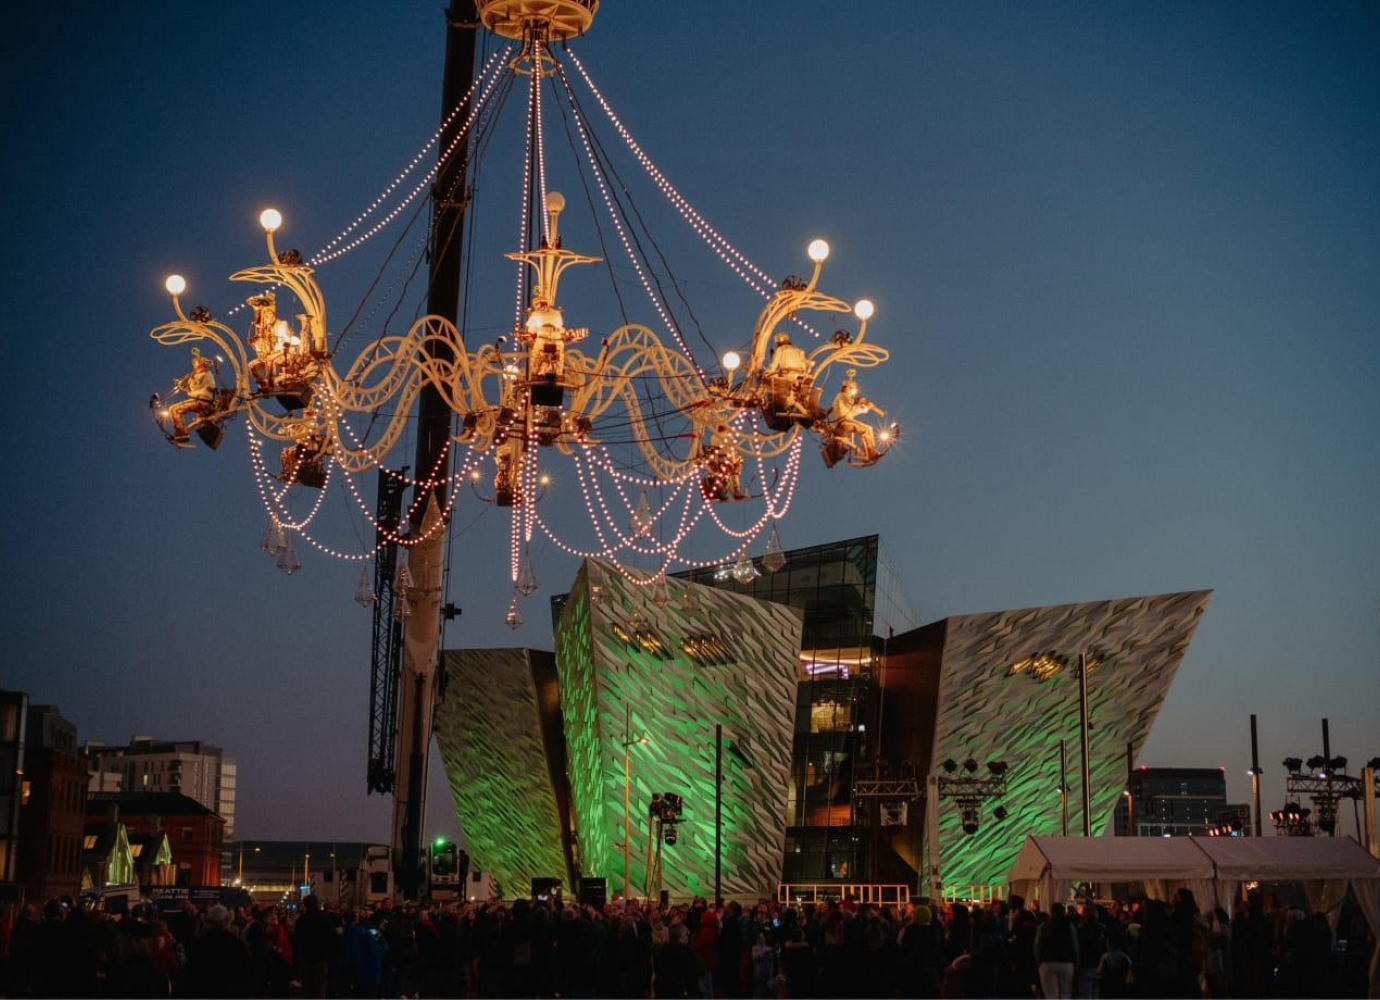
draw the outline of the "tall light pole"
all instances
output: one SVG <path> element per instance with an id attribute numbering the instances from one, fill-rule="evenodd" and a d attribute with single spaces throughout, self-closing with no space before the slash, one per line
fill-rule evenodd
<path id="1" fill-rule="evenodd" d="M 1091 837 L 1090 753 L 1089 738 L 1089 711 L 1087 681 L 1087 654 L 1080 653 L 1078 659 L 1079 681 L 1079 701 L 1080 723 L 1083 837 Z"/>
<path id="2" fill-rule="evenodd" d="M 237 885 L 243 885 L 243 865 L 245 848 L 243 843 L 240 843 L 238 853 L 238 870 Z M 255 846 L 252 851 L 257 854 L 262 849 L 258 846 Z"/>
<path id="3" fill-rule="evenodd" d="M 1061 836 L 1068 837 L 1068 792 L 1066 739 L 1059 739 L 1059 756 L 1060 784 L 1059 788 L 1061 816 Z"/>
<path id="4" fill-rule="evenodd" d="M 631 883 L 630 872 L 631 820 L 630 803 L 631 772 L 630 761 L 630 753 L 632 746 L 646 742 L 645 734 L 633 735 L 631 731 L 631 705 L 627 704 L 626 709 L 625 730 L 622 742 L 625 777 L 624 800 L 624 839 L 623 843 L 624 879 L 623 895 L 625 900 L 629 899 Z"/>
<path id="5" fill-rule="evenodd" d="M 722 788 L 722 724 L 716 724 L 715 747 L 715 797 L 714 801 L 715 815 L 714 841 L 715 907 L 722 905 L 721 876 Z"/>
<path id="6" fill-rule="evenodd" d="M 1257 714 L 1251 713 L 1250 719 L 1251 755 L 1252 760 L 1250 773 L 1252 785 L 1253 811 L 1253 835 L 1258 838 L 1263 835 L 1260 783 L 1261 771 L 1259 761 L 1257 723 Z"/>

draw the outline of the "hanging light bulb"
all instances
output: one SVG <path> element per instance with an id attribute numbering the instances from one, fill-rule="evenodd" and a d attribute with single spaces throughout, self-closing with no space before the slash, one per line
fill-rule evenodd
<path id="1" fill-rule="evenodd" d="M 524 548 L 515 585 L 518 592 L 525 596 L 529 595 L 539 588 L 536 579 L 528 548 Z"/>
<path id="2" fill-rule="evenodd" d="M 278 520 L 270 515 L 264 532 L 259 543 L 261 550 L 270 556 L 276 556 L 281 553 L 286 546 L 283 530 Z"/>
<path id="3" fill-rule="evenodd" d="M 290 532 L 283 531 L 284 544 L 279 553 L 276 564 L 278 569 L 290 576 L 300 570 L 302 564 L 299 558 Z"/>
<path id="4" fill-rule="evenodd" d="M 763 568 L 769 573 L 775 574 L 786 565 L 787 559 L 781 543 L 775 522 L 771 526 L 762 561 Z"/>
<path id="5" fill-rule="evenodd" d="M 631 529 L 634 537 L 645 537 L 650 535 L 653 523 L 653 515 L 648 501 L 646 489 L 642 488 L 631 522 Z"/>
<path id="6" fill-rule="evenodd" d="M 373 585 L 373 571 L 369 566 L 365 566 L 362 570 L 354 598 L 355 603 L 364 608 L 371 607 L 379 601 Z"/>
<path id="7" fill-rule="evenodd" d="M 670 603 L 671 599 L 668 583 L 664 572 L 661 572 L 651 586 L 649 598 L 651 602 L 659 607 L 664 607 Z"/>
<path id="8" fill-rule="evenodd" d="M 519 610 L 516 594 L 511 600 L 505 619 L 505 624 L 511 629 L 515 631 L 519 629 L 523 626 L 524 622 Z"/>
<path id="9" fill-rule="evenodd" d="M 740 584 L 746 584 L 761 575 L 754 565 L 751 559 L 744 552 L 733 565 L 731 572 L 733 579 Z"/>
<path id="10" fill-rule="evenodd" d="M 405 592 L 402 592 L 394 605 L 393 612 L 393 619 L 400 622 L 404 621 L 412 615 L 413 611 L 411 603 L 406 596 Z"/>

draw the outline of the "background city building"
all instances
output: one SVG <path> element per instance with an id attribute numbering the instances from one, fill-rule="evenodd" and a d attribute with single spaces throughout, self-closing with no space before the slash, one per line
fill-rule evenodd
<path id="1" fill-rule="evenodd" d="M 1132 800 L 1130 814 L 1124 798 L 1118 802 L 1115 812 L 1115 831 L 1117 836 L 1205 836 L 1212 830 L 1229 827 L 1235 835 L 1250 836 L 1250 804 L 1228 803 L 1224 768 L 1168 768 L 1141 766 L 1133 769 L 1128 786 Z M 1128 820 L 1131 814 L 1134 818 L 1135 830 L 1131 830 Z"/>
<path id="2" fill-rule="evenodd" d="M 87 787 L 85 767 L 78 754 L 76 727 L 52 705 L 29 705 L 27 712 L 24 782 L 28 789 L 21 806 L 17 877 L 24 886 L 26 899 L 37 900 L 76 895 L 80 887 Z"/>
<path id="3" fill-rule="evenodd" d="M 28 698 L 21 692 L 0 690 L 0 897 L 18 899 L 19 889 L 15 881 L 19 849 L 21 805 L 28 794 L 24 774 Z"/>
<path id="4" fill-rule="evenodd" d="M 587 560 L 572 592 L 555 598 L 555 681 L 544 654 L 521 650 L 464 651 L 447 656 L 448 696 L 438 711 L 438 738 L 464 826 L 484 828 L 469 844 L 477 868 L 511 875 L 504 894 L 520 893 L 537 870 L 608 877 L 610 892 L 621 890 L 625 768 L 632 816 L 631 889 L 645 885 L 646 808 L 654 791 L 687 794 L 687 816 L 702 817 L 713 722 L 729 711 L 753 758 L 788 757 L 778 782 L 763 769 L 728 762 L 726 787 L 755 781 L 751 808 L 724 825 L 757 824 L 756 845 L 776 842 L 767 815 L 781 797 L 780 882 L 797 885 L 864 883 L 916 886 L 927 868 L 925 778 L 1000 777 L 1000 799 L 977 803 L 938 798 L 939 874 L 957 892 L 982 892 L 999 883 L 1027 834 L 1080 833 L 1084 824 L 1078 660 L 1087 657 L 1088 749 L 1087 825 L 1094 836 L 1107 832 L 1126 783 L 1127 767 L 1143 747 L 1211 593 L 1198 591 L 954 616 L 920 626 L 876 535 L 786 552 L 783 562 L 703 568 L 671 578 L 666 592 L 631 584 L 604 563 Z M 785 604 L 801 621 L 781 706 L 763 650 L 786 634 L 759 625 Z M 704 892 L 702 827 L 688 824 L 690 851 L 678 846 L 677 863 L 692 871 L 676 889 L 689 894 Z M 1194 812 L 1203 832 L 1227 820 L 1220 773 L 1212 808 Z M 727 644 L 727 656 L 708 669 L 696 659 L 708 629 Z M 559 746 L 549 734 L 558 719 L 566 737 Z M 749 603 L 719 608 L 720 593 Z M 752 867 L 761 891 L 769 864 Z"/>
<path id="5" fill-rule="evenodd" d="M 301 894 L 304 886 L 314 886 L 322 897 L 334 903 L 375 902 L 392 895 L 392 876 L 389 862 L 390 850 L 386 845 L 358 842 L 270 840 L 225 841 L 223 854 L 232 860 L 223 874 L 223 884 L 243 887 L 256 902 L 275 903 L 288 901 Z"/>
<path id="6" fill-rule="evenodd" d="M 219 814 L 225 821 L 226 836 L 234 836 L 237 772 L 236 763 L 219 748 L 200 741 L 161 741 L 148 736 L 134 736 L 128 745 L 116 747 L 93 741 L 83 744 L 82 751 L 91 775 L 91 792 L 176 792 L 187 796 Z M 119 787 L 112 788 L 111 773 L 119 775 Z"/>
<path id="7" fill-rule="evenodd" d="M 686 580 L 794 607 L 804 614 L 793 730 L 783 881 L 794 883 L 867 880 L 870 821 L 861 807 L 855 817 L 852 789 L 856 763 L 873 757 L 880 714 L 880 682 L 889 636 L 915 628 L 920 621 L 877 536 L 872 535 L 788 551 L 784 567 L 773 574 L 756 562 L 752 578 L 740 581 L 722 567 L 707 567 L 678 575 Z M 914 871 L 892 870 L 886 880 L 913 881 Z"/>

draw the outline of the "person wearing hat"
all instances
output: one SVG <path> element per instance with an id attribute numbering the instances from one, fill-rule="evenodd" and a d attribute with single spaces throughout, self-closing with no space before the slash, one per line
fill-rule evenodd
<path id="1" fill-rule="evenodd" d="M 831 436 L 858 454 L 867 465 L 881 456 L 876 449 L 876 438 L 874 429 L 860 418 L 869 411 L 883 417 L 885 413 L 860 394 L 855 380 L 857 373 L 855 369 L 849 369 L 831 405 L 830 414 L 832 423 Z"/>
<path id="2" fill-rule="evenodd" d="M 203 417 L 210 412 L 215 398 L 217 385 L 209 360 L 200 353 L 199 349 L 192 348 L 192 372 L 176 381 L 176 387 L 185 393 L 187 398 L 169 406 L 167 411 L 173 427 L 173 442 L 179 444 L 187 442 L 189 437 L 188 426 L 183 418 L 188 412 Z"/>

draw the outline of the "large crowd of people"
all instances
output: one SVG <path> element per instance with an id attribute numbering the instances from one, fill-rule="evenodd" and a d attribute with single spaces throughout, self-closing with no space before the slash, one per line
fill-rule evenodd
<path id="1" fill-rule="evenodd" d="M 55 901 L 0 916 L 0 995 L 7 997 L 787 997 L 1298 997 L 1364 996 L 1371 939 L 1358 909 L 1344 905 L 1338 924 L 1254 898 L 1231 917 L 1221 910 L 1201 913 L 1190 893 L 1182 892 L 1173 901 L 1031 909 L 1018 897 L 984 906 L 908 904 L 903 907 L 860 904 L 849 899 L 809 905 L 693 903 L 666 907 L 618 899 L 604 906 L 521 901 L 336 909 L 308 896 L 299 907 L 193 908 L 165 915 L 144 904 L 117 916 Z"/>

